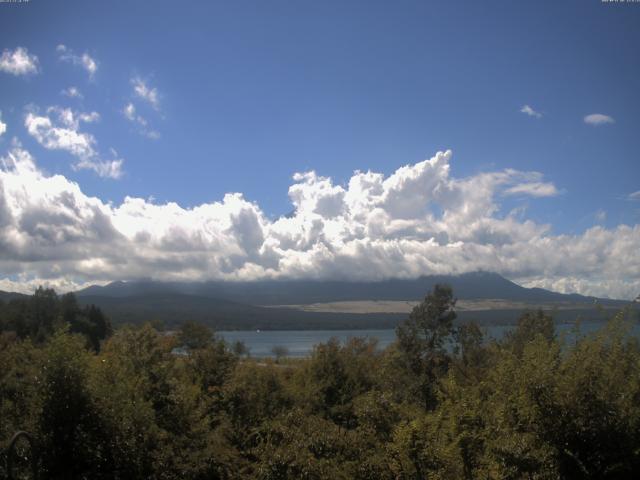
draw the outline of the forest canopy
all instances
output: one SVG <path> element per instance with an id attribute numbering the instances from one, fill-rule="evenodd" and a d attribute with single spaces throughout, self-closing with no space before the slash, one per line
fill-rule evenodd
<path id="1" fill-rule="evenodd" d="M 446 286 L 436 286 L 397 329 L 397 341 L 382 351 L 373 339 L 353 338 L 344 343 L 334 340 L 316 346 L 308 359 L 287 359 L 284 351 L 278 360 L 251 358 L 245 349 L 229 345 L 204 326 L 187 322 L 179 335 L 166 335 L 149 324 L 111 329 L 108 319 L 95 307 L 78 307 L 74 297 L 39 288 L 33 296 L 1 305 L 0 314 L 0 477 L 6 476 L 7 446 L 15 431 L 28 430 L 37 441 L 39 478 L 194 479 L 316 479 L 629 478 L 640 469 L 640 347 L 622 311 L 596 334 L 580 335 L 578 325 L 570 343 L 555 333 L 552 317 L 540 311 L 523 314 L 516 328 L 501 340 L 486 339 L 478 326 L 456 322 L 454 293 Z M 175 355 L 175 346 L 186 345 L 188 355 Z"/>

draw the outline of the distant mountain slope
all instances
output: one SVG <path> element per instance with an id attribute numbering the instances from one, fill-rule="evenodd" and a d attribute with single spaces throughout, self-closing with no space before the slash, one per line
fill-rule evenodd
<path id="1" fill-rule="evenodd" d="M 188 320 L 204 323 L 217 330 L 290 329 L 351 329 L 374 328 L 392 328 L 407 315 L 395 314 L 355 314 L 302 312 L 297 310 L 261 307 L 201 296 L 176 293 L 150 293 L 128 296 L 113 296 L 87 295 L 78 296 L 81 304 L 94 304 L 100 307 L 111 319 L 114 324 L 138 324 L 147 321 L 159 321 L 168 328 L 173 328 Z"/>
<path id="2" fill-rule="evenodd" d="M 93 286 L 77 292 L 80 297 L 89 295 L 94 296 L 125 297 L 134 295 L 179 293 L 226 300 L 251 305 L 271 305 L 304 304 L 328 302 L 362 300 L 420 300 L 438 283 L 445 283 L 451 285 L 456 296 L 462 299 L 502 299 L 514 301 L 537 302 L 565 302 L 593 304 L 596 300 L 601 303 L 622 305 L 628 303 L 613 300 L 597 299 L 574 294 L 566 295 L 538 288 L 525 288 L 514 283 L 495 273 L 478 272 L 459 275 L 448 275 L 426 276 L 415 279 L 395 279 L 376 282 L 362 282 L 301 280 L 241 282 L 201 282 L 187 283 L 146 281 L 124 282 L 116 282 L 103 286 Z"/>
<path id="3" fill-rule="evenodd" d="M 189 319 L 206 323 L 217 329 L 325 329 L 392 328 L 408 314 L 396 313 L 345 313 L 310 311 L 272 306 L 351 301 L 420 301 L 438 282 L 451 285 L 457 298 L 468 300 L 502 299 L 514 303 L 513 308 L 483 311 L 458 311 L 460 320 L 474 320 L 484 324 L 502 324 L 515 322 L 524 309 L 515 304 L 540 305 L 553 312 L 557 321 L 572 321 L 579 317 L 585 320 L 602 320 L 612 313 L 596 310 L 596 305 L 612 308 L 621 308 L 631 302 L 600 299 L 578 295 L 567 295 L 536 288 L 524 288 L 495 273 L 476 272 L 457 276 L 449 275 L 427 276 L 416 279 L 361 282 L 299 280 L 243 282 L 193 282 L 189 283 L 144 281 L 114 282 L 105 286 L 93 286 L 77 292 L 81 303 L 94 303 L 104 310 L 115 323 L 135 323 L 158 319 L 170 327 Z"/>
<path id="4" fill-rule="evenodd" d="M 456 296 L 467 304 L 502 304 L 500 309 L 479 309 L 459 308 L 458 313 L 460 321 L 473 320 L 483 324 L 513 324 L 524 309 L 542 307 L 552 312 L 557 321 L 572 321 L 579 317 L 586 321 L 603 320 L 612 314 L 613 309 L 635 304 L 635 310 L 640 311 L 640 304 L 627 301 L 599 299 L 577 295 L 567 295 L 536 288 L 524 288 L 496 274 L 479 272 L 455 276 L 444 275 L 423 277 L 411 280 L 391 280 L 376 282 L 317 281 L 305 280 L 243 282 L 195 282 L 189 283 L 142 281 L 116 282 L 103 286 L 93 286 L 76 292 L 80 304 L 96 304 L 109 316 L 114 324 L 130 323 L 134 324 L 157 320 L 172 328 L 187 320 L 203 322 L 217 329 L 339 329 L 394 328 L 408 313 L 379 313 L 375 309 L 364 312 L 310 311 L 306 309 L 277 307 L 284 305 L 305 305 L 317 303 L 359 301 L 405 301 L 418 302 L 438 283 L 446 283 L 452 286 Z M 0 299 L 7 301 L 21 294 L 0 292 Z M 501 302 L 476 301 L 502 299 Z"/>
<path id="5" fill-rule="evenodd" d="M 106 313 L 115 325 L 127 323 L 138 324 L 148 321 L 159 321 L 171 330 L 187 320 L 197 321 L 208 325 L 217 330 L 321 330 L 395 328 L 400 321 L 407 318 L 407 313 L 336 313 L 303 311 L 296 309 L 259 307 L 192 295 L 180 294 L 153 294 L 127 297 L 86 296 L 79 298 L 81 304 L 96 304 Z M 482 325 L 514 324 L 525 309 L 513 309 L 470 311 L 458 311 L 458 320 L 463 321 L 475 321 Z M 557 322 L 571 322 L 579 318 L 585 321 L 603 321 L 610 317 L 615 310 L 582 307 L 553 310 L 552 315 Z"/>
<path id="6" fill-rule="evenodd" d="M 20 298 L 24 298 L 28 296 L 26 295 L 21 293 L 0 291 L 0 301 L 7 302 L 8 302 L 13 299 Z"/>

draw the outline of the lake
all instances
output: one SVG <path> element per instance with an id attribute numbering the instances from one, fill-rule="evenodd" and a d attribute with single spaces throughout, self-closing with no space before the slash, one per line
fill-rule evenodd
<path id="1" fill-rule="evenodd" d="M 305 357 L 311 353 L 314 345 L 327 342 L 330 338 L 335 337 L 343 342 L 352 337 L 361 337 L 376 338 L 381 349 L 387 346 L 395 340 L 395 330 L 391 329 L 377 330 L 313 330 L 261 331 L 222 331 L 216 332 L 228 342 L 242 341 L 249 349 L 251 356 L 258 357 L 265 357 L 272 356 L 272 350 L 274 346 L 281 346 L 287 348 L 289 357 Z M 488 326 L 483 328 L 487 337 L 501 339 L 506 332 L 514 328 L 513 326 Z M 568 342 L 573 341 L 575 336 L 571 333 L 575 324 L 556 324 L 556 330 L 558 334 L 565 334 Z M 581 334 L 587 334 L 597 331 L 605 324 L 599 323 L 583 323 L 580 328 Z M 640 324 L 636 323 L 633 327 L 633 334 L 640 337 Z"/>

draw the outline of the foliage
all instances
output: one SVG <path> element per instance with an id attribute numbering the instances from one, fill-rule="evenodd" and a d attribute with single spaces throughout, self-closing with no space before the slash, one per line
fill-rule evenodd
<path id="1" fill-rule="evenodd" d="M 20 339 L 29 338 L 36 342 L 42 343 L 51 336 L 55 330 L 67 326 L 71 332 L 82 334 L 91 348 L 97 352 L 100 348 L 100 342 L 112 335 L 112 328 L 109 320 L 96 305 L 88 305 L 81 307 L 73 293 L 68 293 L 59 297 L 54 290 L 38 287 L 33 295 L 25 298 L 16 298 L 11 300 L 6 304 L 0 303 L 0 334 L 4 331 L 12 332 Z"/>
<path id="2" fill-rule="evenodd" d="M 183 346 L 191 350 L 201 349 L 206 347 L 213 341 L 213 332 L 205 325 L 191 321 L 186 321 L 181 326 L 178 338 L 179 343 Z"/>
<path id="3" fill-rule="evenodd" d="M 414 307 L 408 319 L 397 328 L 398 345 L 402 360 L 408 370 L 414 378 L 413 389 L 422 402 L 426 410 L 434 409 L 436 405 L 436 382 L 447 370 L 450 360 L 450 356 L 447 348 L 453 344 L 455 333 L 453 322 L 457 316 L 454 310 L 456 301 L 453 296 L 451 288 L 447 286 L 436 285 L 433 291 L 426 296 L 424 301 Z"/>
<path id="4" fill-rule="evenodd" d="M 512 349 L 516 355 L 521 356 L 526 345 L 530 340 L 538 336 L 548 343 L 553 341 L 555 337 L 554 323 L 552 317 L 541 310 L 533 312 L 526 312 L 521 316 L 515 329 L 506 333 L 505 340 L 506 345 Z"/>
<path id="5" fill-rule="evenodd" d="M 276 358 L 276 362 L 278 362 L 287 356 L 288 356 L 289 352 L 288 348 L 284 346 L 278 345 L 277 345 L 272 348 L 271 352 Z"/>
<path id="6" fill-rule="evenodd" d="M 190 323 L 177 336 L 161 333 L 149 325 L 120 328 L 109 337 L 108 323 L 101 314 L 78 306 L 74 298 L 40 289 L 34 297 L 0 307 L 0 477 L 5 477 L 6 445 L 16 430 L 31 431 L 39 441 L 41 478 L 139 479 L 355 479 L 359 480 L 573 478 L 613 479 L 634 478 L 640 467 L 640 345 L 621 314 L 594 335 L 578 335 L 570 344 L 556 336 L 550 315 L 531 311 L 522 316 L 517 327 L 500 341 L 487 341 L 476 324 L 455 324 L 454 296 L 448 287 L 436 287 L 398 329 L 398 342 L 382 351 L 373 340 L 361 338 L 318 344 L 309 358 L 279 362 L 244 357 L 246 350 L 228 345 L 207 329 Z M 189 346 L 189 355 L 176 355 L 174 347 L 183 342 Z"/>

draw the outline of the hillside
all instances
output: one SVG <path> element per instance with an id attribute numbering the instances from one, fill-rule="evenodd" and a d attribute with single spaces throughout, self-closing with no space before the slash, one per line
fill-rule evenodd
<path id="1" fill-rule="evenodd" d="M 540 308 L 551 312 L 558 322 L 571 322 L 579 318 L 585 321 L 601 321 L 611 316 L 616 310 L 628 306 L 640 313 L 640 304 L 626 301 L 599 299 L 577 295 L 567 295 L 536 288 L 525 288 L 496 274 L 479 272 L 455 276 L 427 276 L 411 280 L 391 280 L 378 282 L 302 281 L 219 282 L 199 282 L 187 283 L 146 281 L 114 282 L 105 286 L 94 286 L 75 292 L 81 305 L 95 304 L 100 307 L 116 325 L 125 323 L 138 324 L 148 321 L 156 321 L 171 329 L 186 320 L 202 322 L 218 330 L 288 330 L 394 328 L 436 283 L 446 283 L 452 286 L 458 299 L 457 312 L 460 321 L 475 321 L 481 324 L 513 324 L 523 311 Z M 10 292 L 0 292 L 0 300 L 6 302 L 24 295 Z"/>
<path id="2" fill-rule="evenodd" d="M 168 328 L 176 327 L 184 321 L 189 320 L 204 323 L 217 330 L 249 330 L 260 329 L 264 330 L 301 329 L 342 329 L 393 328 L 406 315 L 377 313 L 363 314 L 308 312 L 285 308 L 268 308 L 202 296 L 167 292 L 161 293 L 150 292 L 146 294 L 137 294 L 129 296 L 117 296 L 83 295 L 78 297 L 81 304 L 94 304 L 100 307 L 112 320 L 114 324 L 132 323 L 137 324 L 147 321 L 158 321 Z"/>
<path id="3" fill-rule="evenodd" d="M 145 281 L 125 282 L 114 282 L 105 286 L 93 286 L 77 292 L 81 304 L 93 303 L 99 306 L 117 323 L 137 323 L 148 320 L 158 320 L 169 326 L 178 324 L 187 319 L 200 321 L 219 329 L 325 329 L 392 328 L 407 315 L 411 302 L 416 303 L 437 283 L 450 284 L 460 301 L 459 317 L 461 321 L 473 320 L 483 324 L 511 324 L 525 310 L 539 307 L 553 311 L 558 321 L 572 321 L 579 317 L 585 320 L 604 320 L 615 309 L 624 307 L 628 302 L 573 295 L 566 295 L 542 289 L 522 287 L 497 274 L 480 272 L 455 276 L 427 276 L 411 280 L 391 280 L 379 282 L 301 281 L 217 282 L 186 283 Z M 354 302 L 364 305 L 360 310 L 344 310 L 322 307 L 333 302 Z M 404 303 L 403 309 L 386 311 L 375 309 L 380 301 Z"/>
<path id="4" fill-rule="evenodd" d="M 126 297 L 137 295 L 178 293 L 220 299 L 252 305 L 273 305 L 306 304 L 342 301 L 379 300 L 419 300 L 438 283 L 451 285 L 458 299 L 499 299 L 522 302 L 563 302 L 592 304 L 597 300 L 600 304 L 613 305 L 623 305 L 629 302 L 594 298 L 575 294 L 562 294 L 538 288 L 525 288 L 495 273 L 475 272 L 459 275 L 441 275 L 425 276 L 415 279 L 396 279 L 374 282 L 325 281 L 317 280 L 276 280 L 249 282 L 158 282 L 152 281 L 114 282 L 105 286 L 92 286 L 77 292 L 77 296 Z"/>

